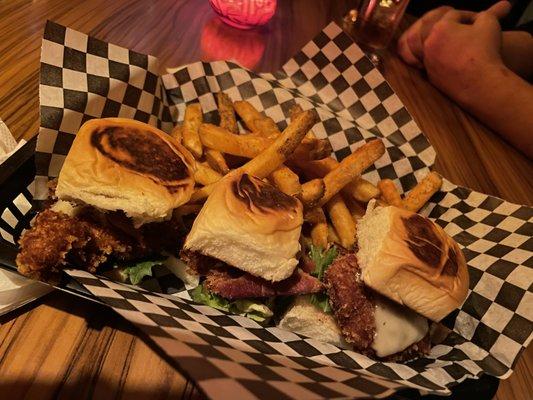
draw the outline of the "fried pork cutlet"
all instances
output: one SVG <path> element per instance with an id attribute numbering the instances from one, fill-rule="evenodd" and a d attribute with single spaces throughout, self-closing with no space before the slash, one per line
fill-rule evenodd
<path id="1" fill-rule="evenodd" d="M 18 271 L 23 275 L 33 278 L 45 280 L 48 274 L 54 274 L 64 267 L 67 263 L 67 255 L 72 252 L 77 251 L 87 245 L 90 239 L 88 232 L 82 224 L 75 224 L 71 218 L 66 215 L 49 210 L 45 210 L 37 216 L 33 228 L 25 232 L 19 242 L 20 246 L 20 250 L 17 256 L 16 261 L 18 267 Z"/>
<path id="2" fill-rule="evenodd" d="M 166 250 L 176 252 L 184 234 L 179 231 L 178 224 L 172 221 L 148 224 L 138 229 L 134 228 L 130 220 L 120 213 L 103 213 L 91 207 L 85 207 L 77 215 L 73 216 L 47 209 L 38 214 L 32 227 L 23 234 L 19 242 L 20 250 L 16 260 L 19 272 L 23 275 L 39 280 L 54 281 L 62 269 L 69 267 L 95 272 L 100 265 L 111 259 L 118 260 L 128 260 L 137 259 Z"/>
<path id="3" fill-rule="evenodd" d="M 335 318 L 346 341 L 353 345 L 354 349 L 374 359 L 379 359 L 371 346 L 376 333 L 376 322 L 375 317 L 376 297 L 381 296 L 365 286 L 360 277 L 360 271 L 355 254 L 349 253 L 340 256 L 334 261 L 325 273 L 324 281 Z M 431 346 L 428 334 L 423 339 L 398 353 L 382 358 L 384 361 L 401 362 L 415 358 L 423 354 L 429 353 Z"/>
<path id="4" fill-rule="evenodd" d="M 359 269 L 355 254 L 351 253 L 338 257 L 331 265 L 325 273 L 324 281 L 333 311 L 342 333 L 346 341 L 354 345 L 357 350 L 364 350 L 370 347 L 374 339 L 375 331 L 375 319 L 374 315 L 375 309 L 374 294 L 367 288 L 363 284 L 359 276 Z"/>
<path id="5" fill-rule="evenodd" d="M 47 209 L 38 214 L 32 228 L 25 232 L 19 241 L 20 250 L 16 260 L 19 272 L 23 275 L 40 280 L 53 280 L 59 271 L 69 266 L 75 266 L 82 269 L 94 272 L 99 265 L 104 262 L 111 256 L 124 259 L 128 259 L 133 249 L 131 240 L 117 232 L 107 228 L 99 226 L 92 222 Z"/>

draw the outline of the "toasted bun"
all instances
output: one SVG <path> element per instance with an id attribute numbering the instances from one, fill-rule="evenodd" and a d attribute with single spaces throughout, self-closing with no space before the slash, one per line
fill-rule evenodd
<path id="1" fill-rule="evenodd" d="M 194 160 L 188 151 L 167 134 L 149 125 L 130 119 L 114 118 L 88 120 L 80 129 L 65 160 L 59 176 L 56 194 L 60 199 L 93 206 L 103 210 L 122 210 L 138 225 L 148 222 L 160 221 L 171 218 L 173 209 L 189 200 L 194 187 L 193 172 Z"/>
<path id="2" fill-rule="evenodd" d="M 303 222 L 303 207 L 299 200 L 283 193 L 273 186 L 247 174 L 230 174 L 218 183 L 197 217 L 184 245 L 185 249 L 196 251 L 223 261 L 228 264 L 254 275 L 270 281 L 279 281 L 287 278 L 292 274 L 298 263 L 296 255 L 300 249 L 299 239 Z"/>
<path id="3" fill-rule="evenodd" d="M 286 312 L 278 324 L 278 327 L 298 334 L 346 349 L 351 349 L 350 345 L 346 343 L 338 326 L 333 316 L 322 311 L 311 303 L 309 294 L 302 296 L 298 296 L 294 302 Z"/>
<path id="4" fill-rule="evenodd" d="M 469 278 L 465 259 L 456 242 L 452 239 L 437 225 L 428 219 L 412 212 L 391 206 L 376 208 L 368 212 L 359 222 L 357 228 L 358 248 L 357 258 L 362 271 L 362 278 L 365 284 L 385 296 L 435 321 L 439 321 L 463 303 L 467 295 L 469 284 Z"/>

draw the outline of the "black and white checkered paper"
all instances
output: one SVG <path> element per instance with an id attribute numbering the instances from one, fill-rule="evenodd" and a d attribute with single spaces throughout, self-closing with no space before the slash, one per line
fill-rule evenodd
<path id="1" fill-rule="evenodd" d="M 510 375 L 519 355 L 531 340 L 533 327 L 533 210 L 445 182 L 444 187 L 421 212 L 437 222 L 461 245 L 469 266 L 471 291 L 464 305 L 445 319 L 444 324 L 451 331 L 442 342 L 434 346 L 429 356 L 404 364 L 377 362 L 357 353 L 341 349 L 273 327 L 264 328 L 248 318 L 227 314 L 191 301 L 187 291 L 164 273 L 150 280 L 141 288 L 121 284 L 81 271 L 67 272 L 91 293 L 141 329 L 174 360 L 181 370 L 191 377 L 205 394 L 214 399 L 233 398 L 339 398 L 384 397 L 399 389 L 408 387 L 427 392 L 446 394 L 453 385 L 465 379 L 485 373 L 504 378 Z M 169 75 L 158 76 L 157 59 L 106 43 L 49 21 L 46 27 L 41 58 L 41 127 L 37 145 L 35 199 L 46 197 L 45 182 L 57 175 L 78 129 L 85 120 L 97 117 L 128 117 L 150 123 L 168 132 L 183 116 L 186 104 L 200 101 L 207 121 L 216 123 L 218 119 L 214 94 L 222 89 L 234 100 L 245 99 L 276 121 L 282 130 L 287 124 L 289 110 L 296 102 L 306 109 L 316 109 L 321 121 L 312 129 L 317 136 L 329 138 L 337 158 L 342 159 L 366 140 L 381 136 L 386 146 L 386 153 L 364 177 L 375 183 L 382 178 L 391 178 L 404 193 L 427 173 L 434 161 L 435 152 L 400 101 L 379 72 L 346 34 L 335 24 L 329 25 L 276 73 L 257 74 L 225 61 L 190 64 Z"/>

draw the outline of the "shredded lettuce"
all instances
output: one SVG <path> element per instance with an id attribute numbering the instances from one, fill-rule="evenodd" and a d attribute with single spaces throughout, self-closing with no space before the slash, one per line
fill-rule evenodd
<path id="1" fill-rule="evenodd" d="M 324 274 L 327 269 L 335 259 L 338 254 L 337 248 L 334 246 L 326 250 L 324 250 L 318 246 L 311 245 L 310 248 L 309 256 L 315 264 L 315 270 L 310 273 L 315 276 L 322 281 Z"/>
<path id="2" fill-rule="evenodd" d="M 321 247 L 311 245 L 310 247 L 309 256 L 315 264 L 315 269 L 310 273 L 322 281 L 325 273 L 327 269 L 335 259 L 338 254 L 337 248 L 334 246 L 324 251 Z M 326 293 L 316 293 L 310 296 L 310 302 L 321 310 L 327 313 L 331 313 L 332 311 L 329 301 L 329 298 Z"/>
<path id="3" fill-rule="evenodd" d="M 155 260 L 146 260 L 138 262 L 131 263 L 120 271 L 120 273 L 123 277 L 128 279 L 134 285 L 138 285 L 142 281 L 145 276 L 152 276 L 152 268 L 157 265 L 162 265 L 163 261 L 164 260 L 159 259 Z"/>
<path id="4" fill-rule="evenodd" d="M 329 298 L 327 294 L 325 293 L 315 293 L 310 296 L 310 301 L 313 305 L 321 310 L 326 313 L 332 313 L 332 310 L 329 302 Z"/>
<path id="5" fill-rule="evenodd" d="M 254 320 L 259 323 L 267 323 L 269 319 L 273 316 L 273 312 L 271 310 L 266 304 L 246 299 L 242 299 L 231 301 L 208 291 L 202 284 L 199 285 L 190 292 L 192 298 L 195 302 L 207 305 L 216 309 L 244 316 Z"/>
<path id="6" fill-rule="evenodd" d="M 256 321 L 256 322 L 263 323 L 269 319 L 273 314 L 269 307 L 262 303 L 256 302 L 246 299 L 240 299 L 230 303 L 230 312 L 237 314 L 246 316 Z"/>
<path id="7" fill-rule="evenodd" d="M 180 279 L 188 290 L 194 288 L 199 285 L 200 281 L 199 275 L 190 270 L 186 264 L 180 259 L 170 254 L 167 259 L 162 263 L 166 268 Z"/>

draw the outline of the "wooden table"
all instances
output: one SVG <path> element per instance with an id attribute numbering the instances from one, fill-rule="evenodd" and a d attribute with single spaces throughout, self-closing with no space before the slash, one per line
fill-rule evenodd
<path id="1" fill-rule="evenodd" d="M 107 41 L 159 57 L 163 65 L 171 67 L 202 59 L 233 58 L 258 71 L 272 71 L 277 69 L 332 19 L 340 19 L 354 2 L 316 0 L 311 4 L 306 0 L 280 0 L 277 13 L 267 28 L 257 32 L 239 32 L 219 23 L 206 0 L 157 0 L 89 0 L 8 0 L 0 2 L 0 115 L 18 139 L 32 137 L 38 131 L 38 86 L 40 45 L 45 21 L 50 19 Z M 0 318 L 0 397 L 19 398 L 168 398 L 200 396 L 187 381 L 136 335 L 135 329 L 108 309 L 55 291 L 37 303 Z M 531 204 L 533 197 L 532 163 L 489 130 L 454 104 L 428 83 L 422 73 L 405 66 L 392 51 L 384 57 L 384 75 L 437 150 L 436 170 L 453 182 L 518 203 Z M 533 348 L 522 356 L 514 374 L 500 385 L 496 399 L 527 399 L 533 391 Z"/>

